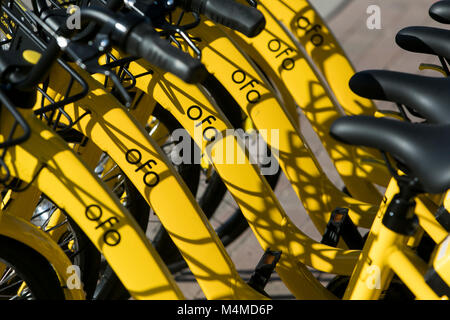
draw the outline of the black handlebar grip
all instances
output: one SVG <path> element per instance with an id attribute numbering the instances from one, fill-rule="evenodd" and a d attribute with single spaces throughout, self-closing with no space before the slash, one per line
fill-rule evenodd
<path id="1" fill-rule="evenodd" d="M 213 21 L 240 32 L 249 37 L 254 37 L 261 33 L 265 26 L 266 22 L 263 14 L 255 8 L 244 5 L 233 0 L 180 0 L 183 6 L 186 10 L 195 12 L 204 15 Z"/>
<path id="2" fill-rule="evenodd" d="M 155 66 L 171 73 L 172 73 L 188 83 L 199 83 L 206 79 L 208 72 L 202 63 L 197 59 L 192 58 L 190 55 L 173 46 L 166 40 L 162 39 L 156 31 L 148 24 L 142 23 L 132 29 L 124 43 L 124 48 L 127 53 L 132 55 L 142 57 Z"/>

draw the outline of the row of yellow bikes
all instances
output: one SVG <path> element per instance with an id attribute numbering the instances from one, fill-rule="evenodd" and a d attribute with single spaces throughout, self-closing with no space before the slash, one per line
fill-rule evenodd
<path id="1" fill-rule="evenodd" d="M 450 140 L 450 84 L 449 80 L 450 30 L 425 27 L 409 27 L 398 32 L 396 42 L 405 50 L 436 56 L 441 65 L 423 65 L 439 72 L 435 78 L 383 70 L 355 71 L 334 36 L 308 0 L 164 0 L 108 1 L 6 0 L 1 2 L 0 102 L 0 161 L 1 203 L 0 226 L 0 298 L 9 299 L 115 300 L 119 299 L 168 300 L 185 298 L 173 276 L 188 268 L 208 300 L 259 300 L 272 299 L 265 287 L 275 271 L 296 299 L 406 300 L 413 299 L 447 300 L 450 296 Z M 250 227 L 264 253 L 248 281 L 244 281 L 225 248 Z M 323 240 L 313 240 L 295 225 L 273 192 L 281 174 L 286 177 Z M 346 188 L 338 189 L 326 174 L 301 131 L 298 112 L 305 114 Z M 444 24 L 450 24 L 450 1 L 438 1 L 430 9 L 430 16 Z M 370 99 L 395 102 L 398 111 L 379 111 Z M 315 271 L 331 274 L 333 278 L 326 286 L 314 276 Z M 221 209 L 231 197 L 237 206 L 224 216 Z"/>

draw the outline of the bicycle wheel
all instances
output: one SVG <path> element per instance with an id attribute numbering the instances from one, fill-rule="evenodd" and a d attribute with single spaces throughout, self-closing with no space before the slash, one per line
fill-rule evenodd
<path id="1" fill-rule="evenodd" d="M 10 238 L 4 236 L 0 236 L 0 260 L 3 265 L 0 281 L 0 300 L 30 300 L 34 299 L 41 300 L 62 300 L 65 298 L 64 293 L 56 273 L 47 260 L 35 251 L 22 243 Z"/>

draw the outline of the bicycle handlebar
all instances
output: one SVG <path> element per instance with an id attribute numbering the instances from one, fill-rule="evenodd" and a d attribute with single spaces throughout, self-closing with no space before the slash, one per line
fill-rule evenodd
<path id="1" fill-rule="evenodd" d="M 95 22 L 101 25 L 105 25 L 109 27 L 112 42 L 128 54 L 137 56 L 145 59 L 155 66 L 171 73 L 188 83 L 198 83 L 203 81 L 207 76 L 208 72 L 201 62 L 171 45 L 170 43 L 160 38 L 156 31 L 152 28 L 148 21 L 139 16 L 136 16 L 131 13 L 125 14 L 119 14 L 103 7 L 89 7 L 80 9 L 80 15 L 83 23 L 90 22 Z M 35 0 L 40 11 L 44 12 L 47 8 L 44 0 Z M 112 7 L 120 7 L 123 2 L 121 0 L 108 3 Z"/>
<path id="2" fill-rule="evenodd" d="M 179 50 L 166 41 L 160 38 L 159 34 L 148 24 L 141 24 L 134 28 L 124 43 L 128 53 L 134 55 L 142 57 L 161 69 L 166 70 L 176 75 L 187 83 L 199 83 L 206 79 L 207 73 L 206 69 L 200 61 Z"/>
<path id="3" fill-rule="evenodd" d="M 184 9 L 188 11 L 192 11 L 204 15 L 213 21 L 238 31 L 249 37 L 255 37 L 264 29 L 266 22 L 263 14 L 254 7 L 249 7 L 232 0 L 179 0 L 179 2 Z"/>
<path id="4" fill-rule="evenodd" d="M 161 39 L 159 35 L 147 21 L 141 17 L 130 13 L 122 16 L 102 8 L 89 7 L 81 9 L 81 18 L 87 20 L 94 21 L 109 26 L 112 31 L 111 38 L 115 45 L 129 54 L 143 58 L 149 61 L 152 65 L 174 74 L 183 80 L 188 83 L 198 83 L 203 81 L 207 76 L 208 72 L 201 62 L 173 46 L 165 40 Z"/>

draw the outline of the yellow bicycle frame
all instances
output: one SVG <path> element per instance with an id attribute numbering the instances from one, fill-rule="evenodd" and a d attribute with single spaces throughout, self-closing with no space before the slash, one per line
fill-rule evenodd
<path id="1" fill-rule="evenodd" d="M 128 212 L 121 205 L 112 193 L 107 191 L 99 179 L 94 176 L 91 172 L 59 136 L 50 130 L 29 111 L 20 111 L 30 126 L 32 134 L 29 140 L 20 145 L 8 149 L 5 157 L 5 161 L 13 176 L 33 185 L 48 196 L 59 207 L 65 210 L 81 228 L 97 248 L 105 257 L 119 278 L 135 299 L 182 299 L 183 297 L 172 276 L 137 224 Z M 2 117 L 2 130 L 8 130 L 13 123 L 12 118 Z M 16 201 L 21 201 L 19 192 Z"/>
<path id="2" fill-rule="evenodd" d="M 90 93 L 84 98 L 72 104 L 65 106 L 65 111 L 74 119 L 80 119 L 74 127 L 90 139 L 100 149 L 106 152 L 122 170 L 156 213 L 183 256 L 203 291 L 208 299 L 264 299 L 265 297 L 254 290 L 241 279 L 218 237 L 187 187 L 164 153 L 143 128 L 120 103 L 86 72 L 76 69 L 89 85 Z M 48 93 L 51 97 L 61 93 L 68 80 L 63 78 L 63 73 L 56 67 L 51 70 Z M 99 159 L 97 152 L 92 159 Z M 149 268 L 148 275 L 152 274 Z"/>
<path id="3" fill-rule="evenodd" d="M 440 299 L 434 291 L 429 287 L 424 278 L 426 272 L 428 268 L 425 262 L 418 257 L 408 245 L 410 237 L 399 234 L 392 231 L 383 225 L 382 220 L 386 211 L 389 202 L 385 202 L 380 208 L 380 211 L 375 220 L 361 255 L 359 262 L 352 275 L 343 299 L 355 299 L 359 300 L 378 299 L 383 291 L 387 289 L 392 278 L 395 273 L 412 292 L 419 299 Z M 387 190 L 386 194 L 392 196 L 400 191 L 395 181 L 393 179 Z"/>
<path id="4" fill-rule="evenodd" d="M 359 251 L 337 249 L 317 243 L 305 235 L 292 224 L 288 218 L 265 181 L 248 162 L 247 158 L 243 163 L 224 164 L 214 159 L 214 149 L 238 151 L 237 156 L 241 160 L 244 156 L 243 151 L 236 141 L 236 137 L 227 135 L 221 140 L 217 139 L 211 142 L 209 137 L 202 134 L 215 127 L 215 132 L 223 133 L 230 129 L 230 125 L 221 112 L 208 100 L 208 96 L 197 86 L 186 84 L 174 76 L 155 69 L 142 59 L 129 65 L 129 70 L 136 75 L 147 74 L 137 78 L 137 87 L 153 97 L 162 105 L 167 108 L 188 132 L 204 153 L 209 156 L 213 165 L 244 214 L 263 249 L 279 250 L 283 252 L 282 258 L 279 263 L 277 270 L 284 282 L 295 296 L 302 299 L 317 299 L 331 297 L 303 265 L 304 263 L 318 270 L 338 274 L 351 274 L 356 262 Z M 353 213 L 352 217 L 356 223 L 370 227 L 373 219 L 370 212 L 360 215 Z M 429 216 L 432 210 L 423 205 L 422 210 Z M 153 74 L 149 74 L 147 70 L 153 70 Z M 197 112 L 192 115 L 192 109 Z M 275 125 L 278 129 L 283 126 Z"/>
<path id="5" fill-rule="evenodd" d="M 130 64 L 129 70 L 136 75 L 147 74 L 137 78 L 137 87 L 156 99 L 161 105 L 168 109 L 187 131 L 211 162 L 244 214 L 263 249 L 279 250 L 283 252 L 281 259 L 276 269 L 285 283 L 297 298 L 308 299 L 331 297 L 329 292 L 315 279 L 302 262 L 322 271 L 336 273 L 350 274 L 356 262 L 358 251 L 348 251 L 323 245 L 314 241 L 297 229 L 287 216 L 266 181 L 259 173 L 258 167 L 251 163 L 245 149 L 234 135 L 225 133 L 232 128 L 225 116 L 210 102 L 208 96 L 198 86 L 186 84 L 174 76 L 154 69 L 144 60 L 139 60 Z M 371 224 L 370 214 L 355 215 L 354 220 L 361 223 Z M 242 161 L 229 163 L 222 161 L 227 150 L 233 152 L 234 158 Z M 212 137 L 206 134 L 216 132 L 215 141 L 210 141 Z M 153 74 L 148 74 L 148 70 L 154 70 Z"/>
<path id="6" fill-rule="evenodd" d="M 356 211 L 357 221 L 361 220 L 361 215 L 368 218 L 362 226 L 370 227 L 370 215 L 365 212 L 372 210 L 371 206 L 353 199 L 340 192 L 329 180 L 305 143 L 300 131 L 294 120 L 276 98 L 260 75 L 237 47 L 230 40 L 225 33 L 216 27 L 210 22 L 205 22 L 190 32 L 202 39 L 199 45 L 202 50 L 202 60 L 207 67 L 221 82 L 229 91 L 237 101 L 254 125 L 260 132 L 265 130 L 269 133 L 274 131 L 278 132 L 278 140 L 262 135 L 273 152 L 285 174 L 310 215 L 319 232 L 324 231 L 331 213 L 335 208 L 344 206 Z M 256 96 L 262 98 L 255 102 L 251 99 Z M 226 58 L 221 52 L 227 52 L 227 56 L 234 58 Z"/>
<path id="7" fill-rule="evenodd" d="M 217 53 L 224 52 L 226 52 L 231 54 L 229 55 L 234 57 L 233 62 L 237 65 L 242 66 L 238 63 L 236 63 L 237 58 L 235 60 L 236 54 L 235 55 L 233 50 L 230 51 L 230 47 L 223 47 L 217 46 L 215 47 L 211 45 L 211 40 L 206 36 L 208 35 L 215 40 L 214 37 L 214 33 L 213 33 L 209 30 L 203 34 L 200 33 L 202 32 L 196 33 L 195 34 L 195 30 L 191 32 L 195 35 L 199 35 L 200 34 L 200 36 L 204 41 L 206 37 L 206 42 L 202 42 L 202 45 L 206 45 L 204 44 L 207 43 L 207 48 L 210 49 L 209 47 L 213 47 L 214 48 L 210 50 L 215 52 L 216 54 L 215 59 L 210 59 L 211 66 L 207 64 L 207 56 L 205 53 L 205 47 L 203 47 L 202 54 L 204 62 L 210 69 L 211 70 L 219 70 L 215 72 L 216 78 L 217 76 L 220 80 L 220 75 L 227 74 L 229 75 L 230 73 L 223 72 L 224 67 L 224 63 L 224 59 L 223 55 Z M 258 77 L 254 77 L 250 76 L 249 79 L 252 79 L 248 81 L 250 81 L 247 85 L 253 87 L 254 87 L 254 83 L 252 83 L 251 80 L 255 80 L 256 79 L 257 84 L 263 83 Z M 254 112 L 259 114 L 258 115 L 262 112 L 259 108 L 258 110 Z M 247 113 L 251 119 L 255 122 L 253 117 Z M 170 94 L 174 94 L 174 90 L 170 90 Z M 243 85 L 240 89 L 241 90 L 247 86 Z M 192 95 L 193 90 L 189 90 L 189 93 Z M 271 114 L 272 116 L 271 120 L 273 121 L 273 111 Z M 257 106 L 252 106 L 253 108 L 257 109 Z M 220 56 L 221 59 L 217 59 L 217 56 Z M 220 68 L 217 67 L 214 69 L 214 66 L 220 66 Z M 267 97 L 265 96 L 267 95 L 263 94 L 261 95 Z M 252 75 L 252 72 L 248 74 Z M 155 94 L 155 91 L 151 93 Z M 270 100 L 270 97 L 266 99 Z M 279 125 L 275 127 L 279 128 Z M 232 54 L 229 52 L 233 52 L 233 54 Z M 163 104 L 164 105 L 165 104 L 161 102 L 161 104 Z M 142 87 L 140 88 L 144 90 Z M 267 107 L 267 103 L 265 106 Z M 236 69 L 233 70 L 236 71 Z M 255 126 L 258 127 L 258 125 Z M 258 128 L 261 129 L 261 127 Z M 187 112 L 188 114 L 188 109 Z"/>
<path id="8" fill-rule="evenodd" d="M 334 161 L 338 170 L 352 176 L 358 176 L 381 185 L 387 185 L 386 181 L 390 176 L 383 161 L 377 159 L 373 156 L 377 151 L 368 149 L 363 151 L 357 147 L 356 154 L 337 142 L 329 136 L 329 126 L 340 114 L 337 109 L 332 107 L 332 103 L 314 73 L 308 65 L 302 50 L 295 50 L 296 46 L 274 16 L 264 5 L 260 4 L 257 8 L 266 16 L 266 30 L 256 37 L 252 38 L 246 38 L 234 32 L 229 32 L 238 43 L 256 61 L 262 65 L 266 65 L 264 72 L 269 75 L 274 74 L 275 76 L 272 80 L 277 79 L 286 84 L 290 93 L 294 96 L 304 112 L 321 138 L 331 157 Z M 420 205 L 417 210 L 422 223 L 434 239 L 441 239 L 445 236 L 442 228 L 436 225 L 436 222 L 432 215 L 436 208 L 428 199 L 422 196 Z M 367 188 L 360 188 L 360 198 L 366 194 Z M 276 54 L 272 51 L 276 48 L 273 43 L 281 44 Z M 294 62 L 292 70 L 286 70 L 286 66 L 291 66 Z M 357 104 L 364 105 L 361 100 L 355 99 Z M 347 187 L 357 186 L 361 185 L 350 183 Z M 230 48 L 226 49 L 218 52 L 229 52 Z M 330 65 L 341 65 L 333 61 Z M 324 178 L 322 183 L 326 184 L 328 180 Z M 349 65 L 343 68 L 348 71 Z M 288 60 L 282 60 L 286 55 Z M 323 106 L 322 101 L 328 101 Z M 354 167 L 352 161 L 357 161 Z M 311 83 L 315 84 L 312 90 Z M 369 162 L 374 163 L 373 167 Z M 270 2 L 272 6 L 274 2 Z"/>

